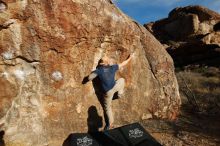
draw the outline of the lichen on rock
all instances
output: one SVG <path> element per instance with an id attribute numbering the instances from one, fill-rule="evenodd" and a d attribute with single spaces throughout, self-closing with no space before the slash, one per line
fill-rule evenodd
<path id="1" fill-rule="evenodd" d="M 56 80 L 54 81 L 59 81 L 63 79 L 63 77 L 62 73 L 58 71 L 54 71 L 51 76 L 52 76 L 52 79 Z"/>
<path id="2" fill-rule="evenodd" d="M 0 2 L 0 13 L 1 13 L 7 10 L 7 4 L 5 2 L 1 1 Z"/>

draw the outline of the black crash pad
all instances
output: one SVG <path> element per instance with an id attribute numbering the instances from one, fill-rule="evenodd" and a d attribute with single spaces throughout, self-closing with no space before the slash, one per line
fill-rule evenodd
<path id="1" fill-rule="evenodd" d="M 113 129 L 105 131 L 92 133 L 76 133 L 70 134 L 66 140 L 64 141 L 63 146 L 161 146 L 161 144 L 154 139 L 139 123 L 134 123 L 128 125 Z"/>

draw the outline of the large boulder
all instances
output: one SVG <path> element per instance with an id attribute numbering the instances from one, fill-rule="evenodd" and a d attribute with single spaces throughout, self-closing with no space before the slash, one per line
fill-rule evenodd
<path id="1" fill-rule="evenodd" d="M 215 57 L 219 57 L 220 53 L 217 48 L 220 48 L 220 26 L 219 28 L 220 22 L 220 14 L 201 6 L 189 6 L 185 7 L 181 7 L 173 9 L 169 14 L 168 18 L 149 23 L 144 25 L 161 43 L 166 44 L 168 51 L 174 59 L 177 64 L 183 64 L 211 58 Z"/>
<path id="2" fill-rule="evenodd" d="M 114 56 L 117 63 L 125 60 L 130 53 L 135 53 L 134 59 L 120 72 L 116 76 L 126 78 L 126 83 L 125 98 L 118 100 L 114 100 L 112 105 L 115 119 L 115 126 L 120 126 L 132 122 L 153 117 L 166 118 L 174 119 L 179 111 L 180 100 L 176 78 L 174 72 L 173 61 L 161 44 L 146 29 L 135 22 L 125 15 L 109 0 L 38 0 L 24 0 L 20 1 L 10 0 L 0 1 L 0 30 L 1 34 L 0 47 L 0 117 L 0 127 L 4 132 L 4 140 L 6 145 L 37 146 L 60 146 L 70 133 L 75 132 L 85 132 L 93 128 L 97 129 L 103 127 L 104 123 L 102 107 L 98 100 L 99 92 L 96 82 L 90 82 L 84 85 L 82 83 L 83 78 L 96 68 L 99 60 L 103 55 Z"/>

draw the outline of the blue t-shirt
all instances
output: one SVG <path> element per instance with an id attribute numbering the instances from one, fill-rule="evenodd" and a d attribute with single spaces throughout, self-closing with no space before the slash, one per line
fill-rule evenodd
<path id="1" fill-rule="evenodd" d="M 115 84 L 115 75 L 116 71 L 120 68 L 119 67 L 116 63 L 115 65 L 109 66 L 101 66 L 99 67 L 94 71 L 98 76 L 101 82 L 101 85 L 104 91 L 106 92 L 113 88 Z"/>

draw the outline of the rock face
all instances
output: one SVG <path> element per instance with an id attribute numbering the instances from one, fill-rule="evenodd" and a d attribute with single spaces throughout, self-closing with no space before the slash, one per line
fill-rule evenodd
<path id="1" fill-rule="evenodd" d="M 167 47 L 169 52 L 174 59 L 178 63 L 184 63 L 197 61 L 215 57 L 219 57 L 219 51 L 215 51 L 220 47 L 220 14 L 203 7 L 199 6 L 187 6 L 189 7 L 176 8 L 169 13 L 169 17 L 152 23 L 146 24 L 144 26 L 155 35 L 157 39 L 164 44 L 166 44 L 170 47 Z"/>
<path id="2" fill-rule="evenodd" d="M 167 118 L 174 118 L 178 112 L 180 104 L 179 94 L 172 60 L 163 47 L 146 29 L 130 19 L 125 15 L 109 0 L 46 0 L 26 0 L 18 1 L 10 0 L 0 1 L 0 33 L 1 37 L 0 44 L 0 117 L 0 128 L 5 132 L 4 139 L 6 145 L 39 146 L 60 146 L 70 133 L 75 132 L 85 132 L 95 127 L 97 129 L 104 126 L 104 122 L 102 108 L 97 97 L 99 93 L 96 82 L 90 82 L 85 85 L 81 83 L 84 77 L 88 75 L 91 71 L 95 69 L 99 60 L 103 55 L 114 56 L 117 63 L 121 62 L 126 59 L 130 52 L 135 52 L 135 57 L 124 70 L 120 71 L 117 76 L 126 78 L 126 83 L 125 98 L 118 100 L 114 100 L 112 103 L 116 126 L 152 117 Z"/>

